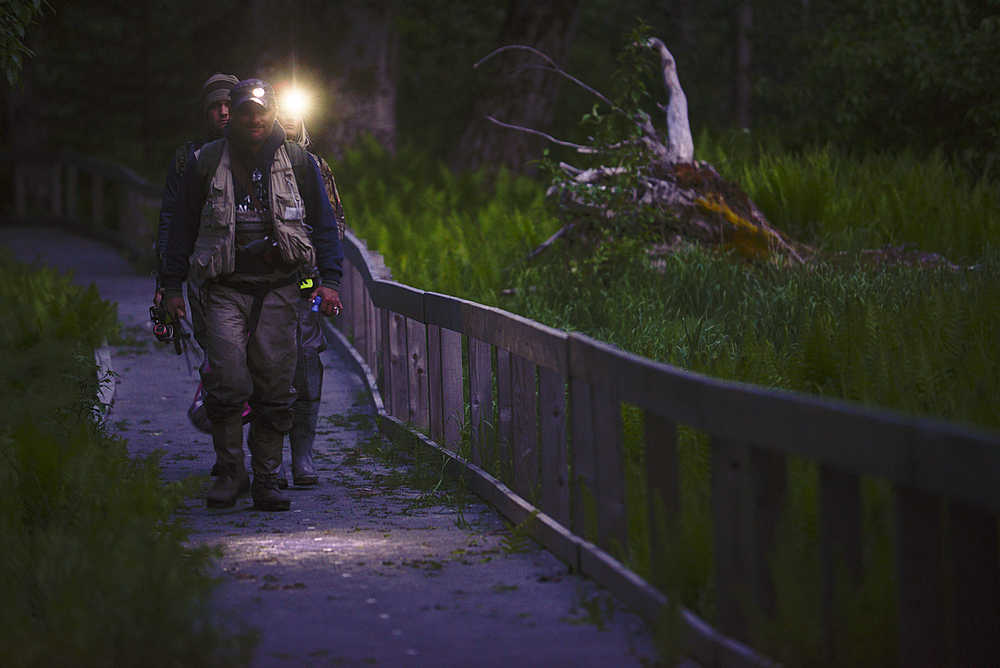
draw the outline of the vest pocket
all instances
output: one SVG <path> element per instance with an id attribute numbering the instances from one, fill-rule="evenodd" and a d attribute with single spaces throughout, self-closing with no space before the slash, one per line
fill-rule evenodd
<path id="1" fill-rule="evenodd" d="M 312 266 L 315 262 L 315 254 L 304 223 L 305 212 L 304 205 L 299 197 L 288 197 L 280 194 L 275 197 L 274 224 L 275 236 L 283 261 L 290 264 Z"/>

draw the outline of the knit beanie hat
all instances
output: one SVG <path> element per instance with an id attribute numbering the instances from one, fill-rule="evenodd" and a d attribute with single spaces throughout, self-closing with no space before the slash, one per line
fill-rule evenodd
<path id="1" fill-rule="evenodd" d="M 232 74 L 215 73 L 206 80 L 202 87 L 201 95 L 202 107 L 202 113 L 206 112 L 212 104 L 222 101 L 230 101 L 230 91 L 240 80 Z"/>

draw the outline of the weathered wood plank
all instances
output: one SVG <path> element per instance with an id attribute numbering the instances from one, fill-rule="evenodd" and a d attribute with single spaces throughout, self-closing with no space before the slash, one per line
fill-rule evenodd
<path id="1" fill-rule="evenodd" d="M 456 452 L 460 446 L 462 425 L 465 419 L 463 389 L 462 346 L 462 334 L 443 327 L 440 331 L 442 380 L 442 414 L 444 430 L 444 446 Z"/>
<path id="2" fill-rule="evenodd" d="M 390 414 L 404 421 L 408 420 L 409 412 L 409 383 L 407 345 L 406 339 L 407 333 L 406 317 L 398 313 L 387 311 L 389 318 L 390 378 L 391 388 Z"/>
<path id="3" fill-rule="evenodd" d="M 536 487 L 538 483 L 538 439 L 536 365 L 530 361 L 517 355 L 511 355 L 512 416 L 512 439 L 513 487 L 517 493 L 532 502 L 536 502 Z"/>
<path id="4" fill-rule="evenodd" d="M 420 322 L 425 322 L 423 304 L 424 292 L 415 288 L 391 280 L 377 279 L 372 282 L 373 299 L 376 305 Z"/>
<path id="5" fill-rule="evenodd" d="M 408 421 L 424 430 L 429 429 L 429 394 L 427 372 L 427 349 L 426 326 L 422 323 L 407 318 L 406 325 L 407 329 L 408 405 Z"/>
<path id="6" fill-rule="evenodd" d="M 365 325 L 364 288 L 363 280 L 355 265 L 351 263 L 347 272 L 351 275 L 350 291 L 348 295 L 349 303 L 345 305 L 346 314 L 350 321 L 354 348 L 359 351 L 365 350 L 367 343 L 367 334 Z"/>
<path id="7" fill-rule="evenodd" d="M 379 349 L 380 347 L 381 366 L 378 378 L 381 383 L 380 389 L 385 409 L 387 412 L 391 411 L 392 402 L 391 351 L 391 345 L 390 326 L 391 314 L 383 309 L 379 308 L 378 313 L 380 338 Z"/>
<path id="8" fill-rule="evenodd" d="M 493 419 L 491 346 L 477 339 L 469 336 L 469 376 L 471 459 L 472 463 L 482 467 L 486 461 L 491 461 L 492 457 L 490 445 L 493 441 L 494 433 L 491 423 Z"/>
<path id="9" fill-rule="evenodd" d="M 862 521 L 860 485 L 858 475 L 822 465 L 819 472 L 820 496 L 820 553 L 822 572 L 822 601 L 827 650 L 832 660 L 840 656 L 841 642 L 834 634 L 835 630 L 832 614 L 835 596 L 838 588 L 851 591 L 860 585 L 863 574 L 862 549 Z M 840 573 L 846 576 L 846 582 L 838 581 Z"/>
<path id="10" fill-rule="evenodd" d="M 899 486 L 894 488 L 896 512 L 897 560 L 899 647 L 900 665 L 905 667 L 940 666 L 947 665 L 947 649 L 942 554 L 942 501 L 939 496 Z"/>
<path id="11" fill-rule="evenodd" d="M 510 484 L 513 470 L 512 453 L 513 403 L 511 356 L 509 351 L 497 347 L 496 352 L 496 380 L 497 396 L 496 417 L 496 445 L 497 477 L 506 483 Z"/>
<path id="12" fill-rule="evenodd" d="M 566 385 L 562 376 L 557 372 L 544 367 L 539 367 L 539 396 L 541 471 L 541 507 L 543 511 L 565 526 L 570 526 L 570 489 L 568 477 L 568 461 L 566 413 Z"/>
<path id="13" fill-rule="evenodd" d="M 105 229 L 104 212 L 104 182 L 100 175 L 90 173 L 91 195 L 91 231 L 97 231 Z"/>
<path id="14" fill-rule="evenodd" d="M 622 558 L 627 548 L 627 523 L 625 503 L 625 488 L 624 455 L 620 401 L 606 386 L 592 386 L 591 404 L 597 468 L 596 472 L 598 519 L 598 545 Z"/>
<path id="15" fill-rule="evenodd" d="M 671 529 L 677 529 L 680 493 L 679 470 L 677 455 L 677 428 L 675 424 L 649 411 L 644 411 L 644 439 L 651 563 L 653 582 L 663 588 L 669 579 L 667 555 L 671 539 L 677 541 L 676 537 L 670 535 Z"/>
<path id="16" fill-rule="evenodd" d="M 954 600 L 956 637 L 954 642 L 955 654 L 951 665 L 962 666 L 984 666 L 995 664 L 1000 656 L 1000 552 L 998 537 L 998 519 L 995 513 L 953 502 L 949 509 L 949 524 Z"/>
<path id="17" fill-rule="evenodd" d="M 572 529 L 574 533 L 588 540 L 597 540 L 597 481 L 596 477 L 597 459 L 592 416 L 592 389 L 589 384 L 574 378 L 570 380 L 571 441 L 570 458 L 572 465 L 571 505 L 572 509 Z"/>
<path id="18" fill-rule="evenodd" d="M 769 618 L 773 617 L 776 611 L 776 597 L 772 569 L 777 532 L 786 504 L 787 480 L 787 469 L 785 455 L 758 447 L 750 447 L 750 481 L 753 503 L 748 510 L 752 515 L 752 528 L 750 557 L 752 569 L 753 601 L 755 608 Z"/>
<path id="19" fill-rule="evenodd" d="M 714 549 L 714 568 L 716 584 L 717 616 L 716 625 L 724 634 L 746 641 L 749 626 L 748 609 L 752 594 L 751 584 L 753 569 L 749 559 L 752 530 L 747 511 L 753 501 L 750 480 L 750 446 L 744 443 L 713 438 L 711 445 L 711 485 Z"/>
<path id="20" fill-rule="evenodd" d="M 1000 511 L 1000 488 L 996 485 L 995 472 L 1000 469 L 1000 434 L 980 432 L 939 421 L 921 419 L 865 408 L 856 404 L 718 380 L 626 353 L 612 346 L 575 333 L 568 337 L 570 376 L 589 382 L 610 382 L 623 401 L 651 410 L 674 422 L 688 425 L 722 438 L 744 440 L 860 474 L 886 478 L 892 482 L 962 499 Z"/>
<path id="21" fill-rule="evenodd" d="M 365 284 L 363 292 L 363 297 L 365 313 L 365 326 L 368 333 L 365 349 L 362 353 L 364 358 L 370 369 L 376 370 L 378 361 L 378 323 L 377 312 L 373 304 L 367 284 Z"/>
<path id="22" fill-rule="evenodd" d="M 426 293 L 425 310 L 426 322 L 459 331 L 530 360 L 537 365 L 558 371 L 565 375 L 567 352 L 566 346 L 567 334 L 563 331 L 552 328 L 500 309 L 437 293 Z"/>
<path id="23" fill-rule="evenodd" d="M 351 297 L 353 290 L 353 282 L 354 272 L 351 271 L 352 265 L 349 261 L 345 260 L 342 267 L 342 272 L 340 294 L 342 298 L 343 308 L 343 313 L 332 321 L 334 326 L 346 336 L 350 339 L 354 336 L 352 327 L 353 323 L 351 316 L 351 311 L 353 307 L 351 303 Z"/>
<path id="24" fill-rule="evenodd" d="M 428 404 L 430 431 L 431 440 L 443 446 L 443 404 L 442 381 L 441 336 L 441 328 L 435 325 L 427 325 L 427 369 L 428 391 Z"/>

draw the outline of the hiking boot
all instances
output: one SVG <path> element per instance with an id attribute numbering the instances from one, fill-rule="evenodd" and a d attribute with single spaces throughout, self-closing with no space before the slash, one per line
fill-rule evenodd
<path id="1" fill-rule="evenodd" d="M 290 507 L 290 500 L 281 493 L 278 486 L 278 478 L 276 474 L 255 475 L 251 487 L 251 493 L 255 509 L 266 511 L 287 511 Z"/>
<path id="2" fill-rule="evenodd" d="M 289 485 L 288 481 L 283 464 L 279 464 L 277 473 L 278 477 L 278 488 L 282 490 L 288 489 Z"/>

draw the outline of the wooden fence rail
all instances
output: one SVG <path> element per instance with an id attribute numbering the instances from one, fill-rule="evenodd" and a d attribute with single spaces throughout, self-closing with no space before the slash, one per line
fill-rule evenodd
<path id="1" fill-rule="evenodd" d="M 4 166 L 13 187 L 13 216 L 19 219 L 42 219 L 58 221 L 81 233 L 101 239 L 123 249 L 133 258 L 152 262 L 162 187 L 150 183 L 129 169 L 117 164 L 64 150 L 52 155 L 18 155 L 8 152 L 0 152 L 0 165 Z"/>
<path id="2" fill-rule="evenodd" d="M 774 614 L 775 598 L 771 564 L 778 525 L 786 506 L 788 455 L 816 462 L 819 471 L 820 533 L 824 614 L 829 618 L 837 588 L 856 588 L 864 575 L 861 477 L 886 480 L 894 492 L 899 661 L 902 666 L 989 665 L 1000 662 L 1000 435 L 785 391 L 719 380 L 639 357 L 585 336 L 556 330 L 503 310 L 389 281 L 383 264 L 349 231 L 346 238 L 345 307 L 350 316 L 341 321 L 385 399 L 382 427 L 400 434 L 408 426 L 430 434 L 413 436 L 454 456 L 467 429 L 469 450 L 455 457 L 489 484 L 483 490 L 516 522 L 536 512 L 535 536 L 556 553 L 655 619 L 666 598 L 609 555 L 622 553 L 628 534 L 621 404 L 642 410 L 648 503 L 674 518 L 679 511 L 678 427 L 684 425 L 708 434 L 711 445 L 711 491 L 718 632 L 689 612 L 682 611 L 688 651 L 705 665 L 766 665 L 768 660 L 747 647 L 752 614 Z M 648 528 L 654 575 L 663 562 L 660 551 L 671 539 L 658 521 Z M 844 656 L 843 639 L 826 630 L 830 657 Z"/>
<path id="3" fill-rule="evenodd" d="M 502 310 L 392 282 L 380 258 L 348 231 L 343 293 L 346 312 L 339 324 L 376 394 L 381 429 L 420 441 L 462 464 L 476 491 L 515 522 L 527 521 L 536 538 L 569 564 L 609 588 L 653 622 L 667 603 L 666 596 L 613 558 L 629 545 L 622 405 L 641 409 L 649 518 L 674 517 L 680 512 L 678 430 L 683 425 L 709 435 L 717 630 L 688 611 L 681 609 L 682 639 L 689 654 L 705 665 L 762 666 L 771 663 L 747 646 L 752 614 L 772 614 L 776 603 L 770 563 L 786 502 L 788 456 L 814 461 L 819 468 L 820 540 L 824 613 L 829 620 L 836 590 L 857 587 L 864 575 L 861 479 L 869 477 L 887 481 L 893 493 L 899 659 L 900 666 L 1000 665 L 1000 435 L 804 395 L 714 379 L 636 356 L 585 336 L 556 330 Z M 46 160 L 0 153 L 0 164 L 10 166 L 15 215 L 42 214 L 69 222 L 84 232 L 112 241 L 137 257 L 151 257 L 161 190 L 120 166 L 65 151 Z M 653 577 L 664 564 L 661 550 L 673 539 L 658 520 L 648 526 Z M 842 656 L 844 640 L 828 629 L 826 641 L 832 658 Z"/>

